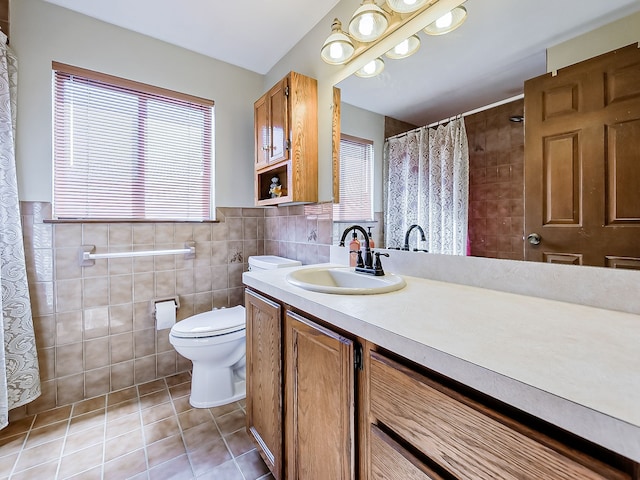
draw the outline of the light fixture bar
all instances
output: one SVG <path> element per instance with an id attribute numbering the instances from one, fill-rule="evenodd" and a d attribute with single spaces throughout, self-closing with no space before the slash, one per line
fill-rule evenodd
<path id="1" fill-rule="evenodd" d="M 358 44 L 352 57 L 345 65 L 335 72 L 329 80 L 332 84 L 336 84 L 352 75 L 371 61 L 384 55 L 405 39 L 415 34 L 447 13 L 465 2 L 467 0 L 430 0 L 419 10 L 402 18 L 398 15 L 391 16 L 387 30 L 382 37 L 376 41 L 368 44 Z"/>

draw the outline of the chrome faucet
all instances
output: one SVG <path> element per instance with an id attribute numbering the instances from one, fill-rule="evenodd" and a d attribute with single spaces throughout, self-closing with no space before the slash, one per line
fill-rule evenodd
<path id="1" fill-rule="evenodd" d="M 353 225 L 346 228 L 343 233 L 340 241 L 339 246 L 344 247 L 345 245 L 345 240 L 349 232 L 353 230 L 359 231 L 363 234 L 364 242 L 364 259 L 363 264 L 355 267 L 356 272 L 368 274 L 376 276 L 382 276 L 384 273 L 379 258 L 380 254 L 376 253 L 376 265 L 373 264 L 373 253 L 370 248 L 369 237 L 364 228 L 358 225 Z M 385 256 L 389 254 L 381 254 Z"/>
<path id="2" fill-rule="evenodd" d="M 426 239 L 424 231 L 419 225 L 415 224 L 414 224 L 410 226 L 405 235 L 403 250 L 408 251 L 409 249 L 409 236 L 413 229 L 418 229 L 421 235 L 421 239 L 422 241 L 426 241 Z"/>

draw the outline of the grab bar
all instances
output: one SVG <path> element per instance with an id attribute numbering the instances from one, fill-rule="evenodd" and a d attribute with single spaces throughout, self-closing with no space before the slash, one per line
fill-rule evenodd
<path id="1" fill-rule="evenodd" d="M 185 259 L 195 258 L 195 242 L 189 241 L 191 242 L 185 242 L 185 248 L 179 249 L 155 250 L 118 252 L 94 253 L 96 249 L 95 245 L 82 245 L 79 250 L 79 258 L 80 266 L 90 266 L 94 265 L 96 259 L 125 258 L 145 256 L 153 256 L 170 255 L 185 254 Z"/>

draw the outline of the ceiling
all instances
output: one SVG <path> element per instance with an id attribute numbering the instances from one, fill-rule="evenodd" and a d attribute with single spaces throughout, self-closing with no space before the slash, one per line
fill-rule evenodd
<path id="1" fill-rule="evenodd" d="M 422 45 L 418 53 L 404 60 L 387 60 L 385 70 L 380 76 L 370 79 L 351 77 L 340 83 L 343 101 L 377 113 L 392 116 L 419 126 L 520 94 L 525 80 L 546 72 L 546 48 L 640 10 L 640 0 L 467 0 L 468 19 L 459 29 L 445 36 L 433 37 L 420 33 Z M 73 0 L 44 0 L 90 16 L 244 68 L 264 75 L 340 1 L 261 0 L 252 2 L 218 2 L 210 0 L 117 0 L 100 1 Z"/>

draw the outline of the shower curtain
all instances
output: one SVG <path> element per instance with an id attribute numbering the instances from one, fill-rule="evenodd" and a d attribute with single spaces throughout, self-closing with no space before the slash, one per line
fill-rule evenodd
<path id="1" fill-rule="evenodd" d="M 385 218 L 385 229 L 386 247 L 391 248 L 403 246 L 406 232 L 411 225 L 418 224 L 424 229 L 427 241 L 423 247 L 432 253 L 463 255 L 467 254 L 469 154 L 464 119 L 458 118 L 436 128 L 424 127 L 387 139 L 384 146 Z M 419 232 L 412 232 L 410 245 L 415 245 L 414 235 L 419 239 Z"/>
<path id="2" fill-rule="evenodd" d="M 13 52 L 6 46 L 7 36 L 0 31 L 0 258 L 0 282 L 2 294 L 1 298 L 0 327 L 0 428 L 4 428 L 8 423 L 8 410 L 28 403 L 40 395 L 40 381 L 26 270 L 24 248 L 18 197 L 14 145 L 15 129 L 17 73 L 17 62 Z"/>

